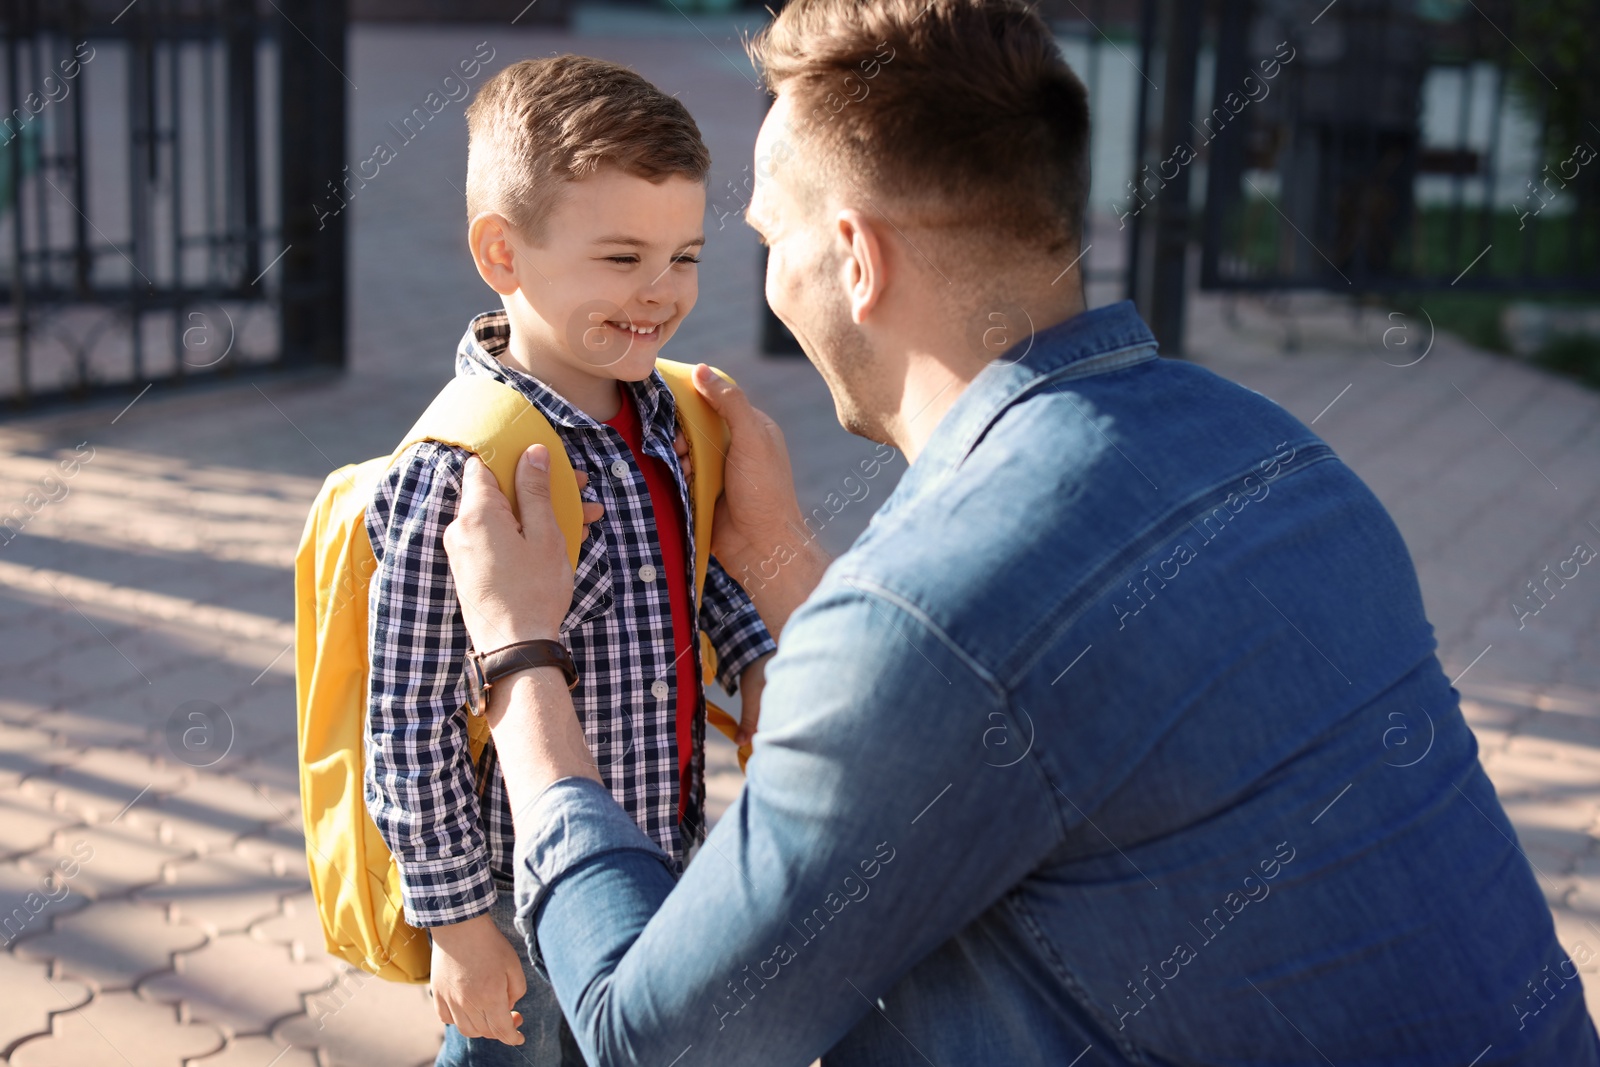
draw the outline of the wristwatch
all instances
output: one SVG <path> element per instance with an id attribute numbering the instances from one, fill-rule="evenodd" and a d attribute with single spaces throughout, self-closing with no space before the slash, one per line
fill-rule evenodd
<path id="1" fill-rule="evenodd" d="M 466 654 L 467 708 L 470 715 L 484 715 L 487 711 L 489 689 L 499 680 L 517 672 L 544 666 L 557 666 L 566 678 L 569 690 L 576 688 L 579 680 L 575 664 L 569 650 L 557 640 L 532 640 L 514 643 L 485 653 L 469 650 Z"/>

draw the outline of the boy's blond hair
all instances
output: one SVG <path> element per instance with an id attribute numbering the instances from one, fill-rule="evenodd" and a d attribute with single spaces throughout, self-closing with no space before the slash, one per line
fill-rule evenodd
<path id="1" fill-rule="evenodd" d="M 513 63 L 483 84 L 466 110 L 469 138 L 466 196 L 469 220 L 486 210 L 500 213 L 531 240 L 538 241 L 566 182 L 582 179 L 609 165 L 654 182 L 675 175 L 704 182 L 710 165 L 710 155 L 687 108 L 626 67 L 591 57 L 563 55 Z"/>

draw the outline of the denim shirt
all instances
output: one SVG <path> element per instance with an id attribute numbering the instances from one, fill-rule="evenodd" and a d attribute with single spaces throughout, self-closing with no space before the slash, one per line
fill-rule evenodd
<path id="1" fill-rule="evenodd" d="M 1600 1061 L 1576 966 L 1556 941 L 1550 914 L 1438 662 L 1409 553 L 1382 505 L 1322 441 L 1273 402 L 1187 363 L 1158 359 L 1150 332 L 1126 303 L 1084 313 L 1038 335 L 1024 354 L 989 365 L 953 405 L 870 526 L 790 619 L 768 670 L 761 725 L 744 790 L 677 884 L 659 851 L 593 781 L 566 778 L 535 800 L 536 833 L 517 840 L 518 920 L 592 1063 L 693 1064 L 1053 1064 L 1589 1065 Z"/>

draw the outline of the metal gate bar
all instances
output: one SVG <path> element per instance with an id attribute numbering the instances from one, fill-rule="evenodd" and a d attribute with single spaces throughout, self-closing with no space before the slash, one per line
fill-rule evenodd
<path id="1" fill-rule="evenodd" d="M 344 219 L 316 220 L 314 191 L 342 172 L 346 81 L 338 66 L 344 58 L 346 4 L 341 0 L 79 0 L 4 0 L 4 114 L 0 116 L 0 227 L 10 230 L 0 252 L 0 412 L 205 379 L 344 364 Z M 263 167 L 277 169 L 277 198 L 267 203 Z M 314 108 L 335 121 L 298 122 Z"/>

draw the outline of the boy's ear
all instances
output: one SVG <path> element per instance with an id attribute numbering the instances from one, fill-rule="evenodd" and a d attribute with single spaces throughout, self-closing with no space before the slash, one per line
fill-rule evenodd
<path id="1" fill-rule="evenodd" d="M 474 217 L 469 224 L 469 247 L 478 271 L 485 283 L 502 296 L 509 296 L 518 291 L 520 284 L 516 269 L 516 252 L 510 239 L 510 226 L 503 216 L 493 212 L 485 212 Z"/>

